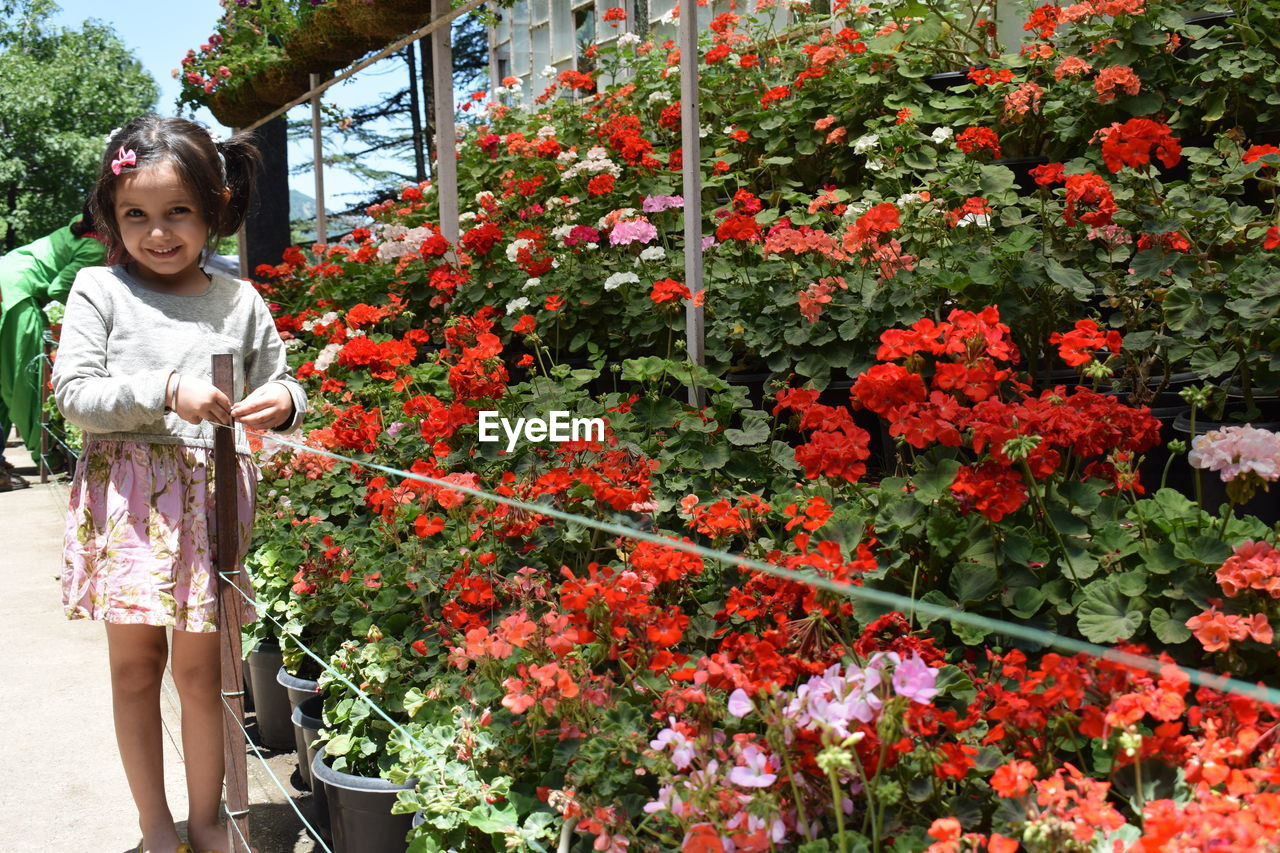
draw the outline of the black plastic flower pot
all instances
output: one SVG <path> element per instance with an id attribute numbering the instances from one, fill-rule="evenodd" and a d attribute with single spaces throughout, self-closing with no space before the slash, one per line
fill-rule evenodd
<path id="1" fill-rule="evenodd" d="M 334 853 L 405 853 L 408 845 L 406 837 L 412 828 L 412 815 L 390 813 L 399 791 L 412 789 L 414 784 L 397 785 L 382 779 L 357 776 L 333 770 L 325 762 L 325 755 L 322 747 L 312 765 L 313 780 L 323 783 L 328 806 Z"/>
<path id="2" fill-rule="evenodd" d="M 1189 498 L 1195 500 L 1195 482 L 1199 479 L 1202 508 L 1212 514 L 1216 514 L 1223 503 L 1227 503 L 1226 485 L 1217 472 L 1192 468 L 1186 456 L 1174 460 L 1172 468 L 1185 467 L 1185 487 L 1178 489 Z M 1253 515 L 1271 526 L 1280 520 L 1280 501 L 1274 493 L 1260 489 L 1251 500 L 1242 505 L 1234 507 L 1235 515 Z M 1172 428 L 1175 436 L 1186 442 L 1189 449 L 1195 436 L 1203 435 L 1211 431 L 1240 424 L 1197 419 L 1193 436 L 1190 419 L 1190 409 L 1184 409 L 1174 420 Z M 1254 427 L 1280 433 L 1280 421 L 1253 422 Z"/>
<path id="3" fill-rule="evenodd" d="M 1218 12 L 1207 12 L 1190 15 L 1184 19 L 1184 24 L 1194 25 L 1206 29 L 1227 24 L 1236 14 L 1231 9 Z M 1206 49 L 1196 46 L 1196 41 L 1184 41 L 1173 53 L 1174 58 L 1187 62 L 1196 62 L 1207 53 Z"/>
<path id="4" fill-rule="evenodd" d="M 242 674 L 244 694 L 244 703 L 243 707 L 245 712 L 250 712 L 254 710 L 251 670 L 249 659 L 245 658 L 242 662 Z"/>
<path id="5" fill-rule="evenodd" d="M 282 665 L 282 657 L 278 644 L 263 642 L 249 656 L 250 675 L 254 696 L 256 718 L 260 743 L 271 750 L 291 750 L 294 744 L 289 697 L 285 687 L 277 681 L 276 676 Z"/>
<path id="6" fill-rule="evenodd" d="M 1041 156 L 1027 156 L 998 159 L 993 161 L 991 165 L 1004 166 L 1013 172 L 1018 195 L 1022 197 L 1033 196 L 1039 188 L 1031 174 L 1032 169 L 1049 164 L 1049 158 Z"/>
<path id="7" fill-rule="evenodd" d="M 947 71 L 926 75 L 923 79 L 928 86 L 936 91 L 942 91 L 955 90 L 972 83 L 967 71 Z"/>
<path id="8" fill-rule="evenodd" d="M 311 773 L 311 765 L 316 751 L 312 746 L 323 724 L 322 716 L 323 708 L 323 695 L 313 695 L 294 707 L 292 714 L 299 773 L 304 789 L 313 790 L 313 781 Z"/>
<path id="9" fill-rule="evenodd" d="M 290 674 L 282 664 L 276 675 L 276 679 L 279 685 L 285 689 L 287 695 L 291 714 L 298 705 L 320 693 L 318 681 L 298 677 Z"/>

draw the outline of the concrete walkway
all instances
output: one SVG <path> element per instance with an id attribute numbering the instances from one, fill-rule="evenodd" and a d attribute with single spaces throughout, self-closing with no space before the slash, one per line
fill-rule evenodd
<path id="1" fill-rule="evenodd" d="M 132 853 L 140 839 L 137 818 L 117 752 L 112 715 L 106 638 L 103 623 L 86 620 L 68 621 L 62 614 L 60 582 L 61 550 L 67 495 L 65 483 L 41 484 L 25 448 L 5 446 L 5 456 L 33 486 L 27 489 L 0 493 L 0 649 L 0 683 L 5 684 L 5 772 L 0 780 L 0 810 L 5 826 L 0 848 L 7 853 L 73 852 Z M 310 794 L 298 793 L 294 753 L 267 753 L 265 765 L 248 749 L 251 837 L 259 853 L 307 853 L 324 850 L 307 836 L 290 803 L 291 799 L 311 819 Z M 185 828 L 186 801 L 177 694 L 167 672 L 161 701 L 165 728 L 166 785 L 180 834 Z"/>

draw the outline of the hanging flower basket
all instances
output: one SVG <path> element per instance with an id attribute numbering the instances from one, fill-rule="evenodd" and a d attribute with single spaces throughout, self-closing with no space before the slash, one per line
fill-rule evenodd
<path id="1" fill-rule="evenodd" d="M 301 70 L 309 72 L 321 72 L 343 67 L 370 49 L 370 39 L 351 30 L 333 3 L 318 8 L 308 20 L 288 36 L 284 44 L 286 55 Z"/>
<path id="2" fill-rule="evenodd" d="M 351 30 L 384 45 L 420 27 L 430 15 L 430 2 L 415 2 L 408 0 L 397 2 L 386 2 L 382 0 L 336 0 L 335 9 L 340 10 L 347 25 Z"/>
<path id="3" fill-rule="evenodd" d="M 252 77 L 252 88 L 261 100 L 273 106 L 282 106 L 306 92 L 309 87 L 309 73 L 286 59 L 268 64 Z"/>
<path id="4" fill-rule="evenodd" d="M 209 108 L 216 118 L 224 125 L 235 128 L 244 127 L 270 112 L 275 106 L 261 99 L 248 79 L 242 78 L 219 88 L 212 94 L 209 104 Z"/>

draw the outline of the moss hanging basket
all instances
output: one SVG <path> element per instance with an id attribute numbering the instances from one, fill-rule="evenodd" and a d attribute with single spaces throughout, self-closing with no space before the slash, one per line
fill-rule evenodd
<path id="1" fill-rule="evenodd" d="M 215 117 L 226 126 L 236 128 L 245 127 L 270 112 L 275 106 L 260 98 L 248 79 L 242 78 L 216 89 L 211 97 L 209 108 Z"/>
<path id="2" fill-rule="evenodd" d="M 284 48 L 287 56 L 299 69 L 309 72 L 321 72 L 343 67 L 362 55 L 374 46 L 369 38 L 351 30 L 333 3 L 318 8 L 310 18 L 285 39 Z"/>
<path id="3" fill-rule="evenodd" d="M 405 0 L 390 2 L 382 0 L 336 0 L 335 9 L 340 10 L 347 25 L 351 30 L 379 43 L 380 47 L 422 26 L 430 16 L 430 3 Z"/>
<path id="4" fill-rule="evenodd" d="M 260 70 L 252 79 L 252 87 L 261 100 L 273 106 L 282 106 L 306 92 L 309 87 L 309 73 L 286 59 L 271 63 Z"/>

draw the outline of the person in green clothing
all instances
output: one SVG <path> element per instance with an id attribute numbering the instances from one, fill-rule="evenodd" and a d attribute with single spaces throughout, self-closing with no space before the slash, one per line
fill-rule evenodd
<path id="1" fill-rule="evenodd" d="M 43 350 L 43 336 L 46 323 L 42 307 L 52 301 L 65 302 L 76 275 L 82 267 L 104 264 L 106 253 L 86 211 L 64 228 L 0 257 L 0 440 L 7 440 L 12 424 L 16 426 L 27 448 L 37 460 L 40 443 L 40 416 L 43 398 L 39 357 Z M 0 492 L 25 485 L 8 464 L 0 460 Z"/>

